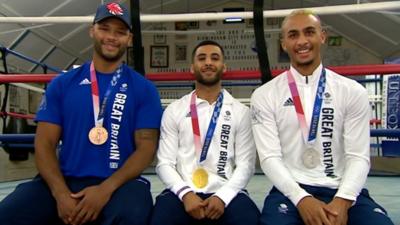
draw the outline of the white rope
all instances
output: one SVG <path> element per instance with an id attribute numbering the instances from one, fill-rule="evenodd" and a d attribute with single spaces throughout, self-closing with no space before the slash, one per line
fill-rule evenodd
<path id="1" fill-rule="evenodd" d="M 36 92 L 41 93 L 45 93 L 45 90 L 41 88 L 31 85 L 23 83 L 10 83 L 13 85 L 18 87 L 23 88 Z"/>
<path id="2" fill-rule="evenodd" d="M 206 13 L 196 13 L 174 14 L 150 14 L 152 15 L 141 14 L 141 22 L 163 22 L 186 21 L 222 20 L 227 18 L 238 17 L 245 19 L 253 17 L 253 12 L 210 12 Z M 380 11 L 400 9 L 400 1 L 389 1 L 385 2 L 369 3 L 329 6 L 305 8 L 313 11 L 319 15 L 344 14 L 352 13 L 375 12 Z M 93 16 L 70 16 L 68 17 L 0 17 L 0 23 L 30 23 L 28 24 L 43 23 L 63 24 L 70 23 L 93 23 Z M 264 11 L 264 17 L 273 18 L 283 17 L 287 15 L 292 11 L 297 9 L 285 9 L 283 10 L 268 10 Z"/>

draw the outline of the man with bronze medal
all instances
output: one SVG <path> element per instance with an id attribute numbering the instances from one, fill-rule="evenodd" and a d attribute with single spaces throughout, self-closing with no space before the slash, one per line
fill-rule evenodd
<path id="1" fill-rule="evenodd" d="M 152 83 L 123 63 L 123 59 L 126 49 L 132 38 L 130 17 L 127 8 L 117 2 L 109 2 L 99 6 L 89 33 L 94 45 L 92 59 L 80 66 L 56 77 L 49 85 L 43 98 L 36 117 L 38 124 L 35 140 L 35 157 L 39 175 L 32 180 L 21 185 L 0 203 L 0 224 L 5 225 L 44 225 L 67 224 L 72 225 L 91 224 L 114 225 L 148 224 L 153 205 L 149 182 L 141 176 L 142 171 L 152 162 L 157 146 L 162 110 L 158 91 Z M 61 140 L 63 145 L 58 146 Z"/>
<path id="2" fill-rule="evenodd" d="M 164 112 L 162 120 L 159 148 L 157 154 L 158 163 L 156 169 L 158 175 L 168 188 L 157 197 L 151 223 L 152 225 L 185 224 L 257 224 L 259 211 L 244 189 L 254 172 L 255 162 L 255 148 L 251 130 L 249 109 L 231 96 L 228 92 L 221 87 L 221 78 L 226 69 L 223 50 L 219 44 L 213 41 L 202 41 L 193 49 L 191 71 L 195 78 L 195 90 L 169 105 Z"/>
<path id="3" fill-rule="evenodd" d="M 369 138 L 369 105 L 367 91 L 358 83 L 323 67 L 321 59 L 321 47 L 326 39 L 326 33 L 322 28 L 320 18 L 308 10 L 295 10 L 283 20 L 281 31 L 281 46 L 289 54 L 291 68 L 255 90 L 251 98 L 252 127 L 261 167 L 274 186 L 266 198 L 260 218 L 260 225 L 285 225 L 294 224 L 317 225 L 356 225 L 393 224 L 382 207 L 372 200 L 364 186 L 369 170 Z"/>
<path id="4" fill-rule="evenodd" d="M 107 141 L 108 137 L 108 131 L 104 128 L 103 123 L 104 110 L 109 96 L 113 87 L 117 86 L 117 82 L 121 76 L 122 68 L 118 68 L 115 74 L 112 79 L 103 99 L 101 107 L 99 105 L 99 90 L 93 61 L 90 65 L 91 91 L 92 90 L 93 111 L 94 119 L 95 126 L 90 129 L 88 136 L 91 143 L 95 145 L 102 145 Z"/>

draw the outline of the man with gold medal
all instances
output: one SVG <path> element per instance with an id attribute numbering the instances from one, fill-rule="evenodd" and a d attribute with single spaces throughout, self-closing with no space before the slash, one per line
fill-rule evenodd
<path id="1" fill-rule="evenodd" d="M 231 96 L 228 92 L 221 87 L 221 78 L 226 69 L 224 62 L 224 53 L 222 47 L 214 41 L 202 41 L 193 49 L 191 71 L 195 78 L 195 90 L 169 105 L 164 112 L 162 120 L 159 148 L 157 154 L 158 163 L 156 169 L 158 175 L 168 188 L 157 197 L 150 225 L 185 224 L 244 224 L 248 225 L 257 224 L 259 213 L 258 209 L 245 190 L 246 185 L 254 172 L 256 155 L 255 147 L 251 130 L 249 109 Z"/>

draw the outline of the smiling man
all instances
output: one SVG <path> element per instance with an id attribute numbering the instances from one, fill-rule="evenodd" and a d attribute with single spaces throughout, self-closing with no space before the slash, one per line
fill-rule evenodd
<path id="1" fill-rule="evenodd" d="M 370 112 L 367 91 L 355 81 L 341 76 L 323 66 L 321 60 L 321 48 L 326 39 L 326 33 L 322 28 L 320 18 L 308 10 L 298 10 L 293 12 L 283 20 L 281 32 L 282 37 L 281 42 L 282 47 L 289 55 L 291 65 L 290 69 L 257 89 L 252 95 L 251 104 L 253 132 L 262 169 L 272 182 L 274 186 L 265 200 L 260 221 L 260 225 L 357 225 L 392 224 L 384 209 L 372 200 L 364 186 L 369 171 L 370 161 L 370 141 L 369 119 Z"/>
<path id="2" fill-rule="evenodd" d="M 36 117 L 38 124 L 35 140 L 35 157 L 39 175 L 29 182 L 20 185 L 0 203 L 0 225 L 53 225 L 64 224 L 77 225 L 84 224 L 123 225 L 148 224 L 153 204 L 149 182 L 140 176 L 143 170 L 152 162 L 158 141 L 158 136 L 162 110 L 157 90 L 152 83 L 123 63 L 123 56 L 132 37 L 129 11 L 120 3 L 108 3 L 99 6 L 89 33 L 94 45 L 93 59 L 79 67 L 57 77 L 51 82 L 44 96 Z M 58 149 L 59 141 L 63 144 Z"/>
<path id="3" fill-rule="evenodd" d="M 169 105 L 163 114 L 159 147 L 157 154 L 158 162 L 156 170 L 160 178 L 166 185 L 167 189 L 157 197 L 151 223 L 153 225 L 206 224 L 254 225 L 258 223 L 259 210 L 244 190 L 254 172 L 256 152 L 251 129 L 249 109 L 231 96 L 228 92 L 221 87 L 221 78 L 226 69 L 223 49 L 218 43 L 211 41 L 203 41 L 193 49 L 191 71 L 195 78 L 195 90 Z"/>

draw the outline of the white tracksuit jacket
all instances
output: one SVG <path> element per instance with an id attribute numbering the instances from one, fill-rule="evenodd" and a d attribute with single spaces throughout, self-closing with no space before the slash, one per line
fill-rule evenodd
<path id="1" fill-rule="evenodd" d="M 158 163 L 156 169 L 158 175 L 168 188 L 182 199 L 183 195 L 190 191 L 206 193 L 213 193 L 223 200 L 226 207 L 238 193 L 238 192 L 245 188 L 254 172 L 256 153 L 254 141 L 251 128 L 251 120 L 249 108 L 235 99 L 224 89 L 224 95 L 223 104 L 213 137 L 208 151 L 207 158 L 201 166 L 205 168 L 209 175 L 209 181 L 207 186 L 200 189 L 195 187 L 192 181 L 192 173 L 198 166 L 198 158 L 196 157 L 190 113 L 190 105 L 191 93 L 172 103 L 165 109 L 162 120 L 159 148 L 157 154 Z M 215 104 L 210 105 L 207 101 L 197 98 L 196 102 L 199 120 L 201 143 L 203 144 L 205 136 Z"/>
<path id="2" fill-rule="evenodd" d="M 256 89 L 251 98 L 252 127 L 261 166 L 264 172 L 276 187 L 296 205 L 301 199 L 309 194 L 298 185 L 300 184 L 325 187 L 338 189 L 336 196 L 351 200 L 355 200 L 364 185 L 369 171 L 370 135 L 369 122 L 371 114 L 368 99 L 367 91 L 357 82 L 339 75 L 330 70 L 326 69 L 326 83 L 316 140 L 314 147 L 320 154 L 320 163 L 315 169 L 307 169 L 302 162 L 302 154 L 307 148 L 302 136 L 291 94 L 288 85 L 286 72 L 275 78 L 271 81 Z M 292 66 L 290 69 L 296 82 L 308 126 L 310 124 L 317 86 L 322 69 L 322 64 L 309 77 L 301 76 Z"/>

